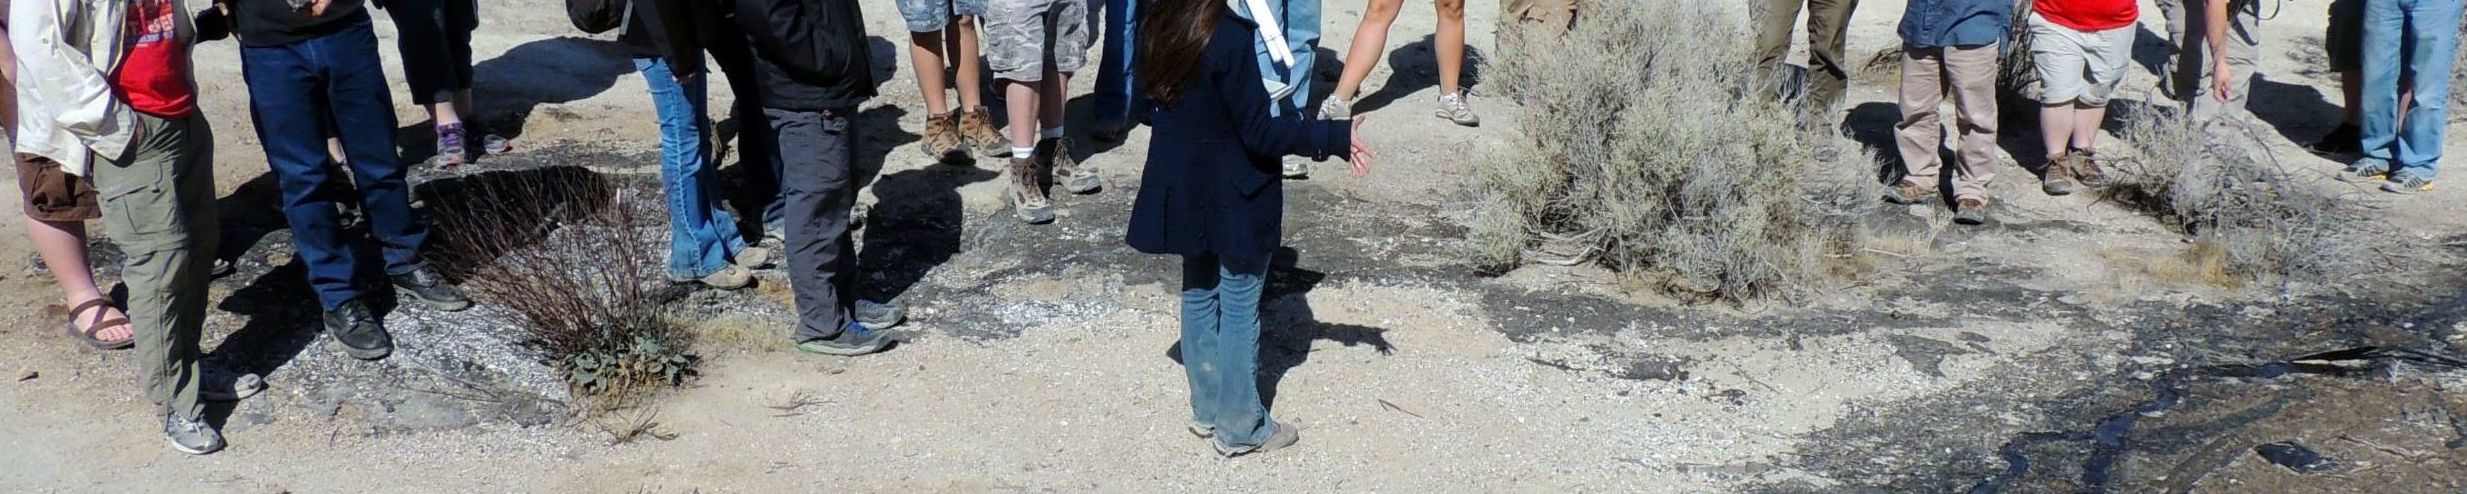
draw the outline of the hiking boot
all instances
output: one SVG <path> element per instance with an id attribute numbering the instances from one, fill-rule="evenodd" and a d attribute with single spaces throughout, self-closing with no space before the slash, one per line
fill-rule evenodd
<path id="1" fill-rule="evenodd" d="M 2112 182 L 2097 162 L 2097 157 L 2093 151 L 2085 149 L 2074 149 L 2068 156 L 2072 175 L 2078 183 L 2084 186 L 2095 188 L 2105 187 Z"/>
<path id="2" fill-rule="evenodd" d="M 1913 181 L 1903 180 L 1890 187 L 1885 194 L 1885 200 L 1892 203 L 1906 205 L 1919 204 L 1938 197 L 1939 193 L 1937 189 L 1925 186 Z"/>
<path id="3" fill-rule="evenodd" d="M 341 305 L 324 313 L 323 320 L 326 330 L 343 353 L 359 360 L 375 360 L 387 357 L 393 348 L 390 336 L 363 301 L 355 299 L 345 302 Z"/>
<path id="4" fill-rule="evenodd" d="M 956 130 L 965 146 L 973 148 L 982 155 L 989 157 L 1007 157 L 1009 153 L 1009 141 L 996 130 L 988 108 L 980 106 L 959 113 Z"/>
<path id="5" fill-rule="evenodd" d="M 924 124 L 921 148 L 924 153 L 941 163 L 952 163 L 966 160 L 969 153 L 964 149 L 955 112 L 927 117 Z"/>
<path id="6" fill-rule="evenodd" d="M 1030 224 L 1042 224 L 1051 223 L 1055 218 L 1050 199 L 1046 194 L 1041 178 L 1041 171 L 1035 158 L 1013 158 L 1009 173 L 1011 181 L 1005 192 L 1006 199 L 1013 211 L 1014 216 L 1021 221 Z"/>
<path id="7" fill-rule="evenodd" d="M 2051 196 L 2066 196 L 2075 192 L 2076 186 L 2072 174 L 2072 166 L 2068 163 L 2071 159 L 2069 155 L 2059 155 L 2048 160 L 2044 168 L 2042 187 L 2044 193 Z"/>
<path id="8" fill-rule="evenodd" d="M 1436 116 L 1461 126 L 1476 127 L 1480 126 L 1480 119 L 1470 106 L 1467 95 L 1463 92 L 1459 92 L 1441 95 L 1438 101 L 1439 107 L 1436 112 Z"/>
<path id="9" fill-rule="evenodd" d="M 2386 182 L 2390 179 L 2390 172 L 2384 169 L 2359 162 L 2351 165 L 2338 173 L 2336 177 L 2340 182 L 2355 183 L 2363 183 Z"/>
<path id="10" fill-rule="evenodd" d="M 2432 191 L 2434 187 L 2432 180 L 2410 172 L 2401 171 L 2391 175 L 2389 181 L 2380 186 L 2383 191 L 2396 194 L 2409 195 Z"/>
<path id="11" fill-rule="evenodd" d="M 456 287 L 447 283 L 428 268 L 422 267 L 408 273 L 390 276 L 391 285 L 402 291 L 409 293 L 432 309 L 449 312 L 465 310 L 472 306 L 472 301 Z"/>
<path id="12" fill-rule="evenodd" d="M 1352 118 L 1351 101 L 1332 96 L 1323 101 L 1319 108 L 1319 118 L 1329 120 L 1346 120 Z"/>
<path id="13" fill-rule="evenodd" d="M 904 322 L 906 313 L 904 306 L 896 304 L 859 299 L 854 305 L 852 316 L 857 322 L 873 329 L 887 329 L 895 327 Z"/>
<path id="14" fill-rule="evenodd" d="M 759 269 L 770 266 L 774 260 L 774 255 L 771 249 L 754 245 L 748 245 L 732 257 L 732 264 L 747 269 Z"/>
<path id="15" fill-rule="evenodd" d="M 840 333 L 831 337 L 804 341 L 795 345 L 798 350 L 809 353 L 843 356 L 857 356 L 873 353 L 881 350 L 888 344 L 888 339 L 885 335 L 875 332 L 863 324 L 851 322 Z"/>
<path id="16" fill-rule="evenodd" d="M 1082 195 L 1095 193 L 1103 189 L 1103 178 L 1090 166 L 1085 166 L 1072 157 L 1067 138 L 1053 138 L 1040 141 L 1035 148 L 1039 163 L 1053 170 L 1055 182 L 1071 193 Z"/>
<path id="17" fill-rule="evenodd" d="M 749 286 L 753 280 L 752 272 L 741 265 L 728 265 L 709 274 L 696 278 L 671 278 L 671 282 L 684 283 L 699 283 L 712 288 L 723 290 L 735 290 Z"/>
<path id="18" fill-rule="evenodd" d="M 1956 213 L 1954 219 L 1955 223 L 1965 225 L 1979 225 L 1984 224 L 1987 218 L 1988 202 L 1981 198 L 1963 198 L 1957 200 Z"/>
<path id="19" fill-rule="evenodd" d="M 1282 164 L 1280 175 L 1284 178 L 1289 179 L 1305 179 L 1309 178 L 1310 170 L 1310 162 L 1288 157 Z"/>
<path id="20" fill-rule="evenodd" d="M 265 387 L 261 375 L 231 370 L 218 365 L 200 365 L 202 375 L 199 382 L 201 398 L 208 401 L 225 402 L 238 401 L 252 396 L 262 391 Z"/>
<path id="21" fill-rule="evenodd" d="M 1298 429 L 1287 423 L 1275 420 L 1272 424 L 1273 429 L 1271 435 L 1258 444 L 1240 447 L 1228 447 L 1220 442 L 1210 441 L 1215 444 L 1218 452 L 1227 457 L 1232 457 L 1270 452 L 1292 446 L 1300 441 Z"/>
<path id="22" fill-rule="evenodd" d="M 201 417 L 191 417 L 176 413 L 165 415 L 163 424 L 164 432 L 172 445 L 176 450 L 193 455 L 202 455 L 220 451 L 226 444 L 220 433 L 216 430 Z"/>
<path id="23" fill-rule="evenodd" d="M 2353 154 L 2362 152 L 2360 129 L 2357 125 L 2349 124 L 2341 124 L 2319 140 L 2306 146 L 2307 150 L 2318 155 Z"/>

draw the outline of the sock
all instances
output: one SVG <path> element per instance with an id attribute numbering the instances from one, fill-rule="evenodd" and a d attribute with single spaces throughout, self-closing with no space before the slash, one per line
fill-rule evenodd
<path id="1" fill-rule="evenodd" d="M 1034 151 L 1034 147 L 1012 147 L 1011 149 L 1012 157 L 1016 159 L 1027 159 L 1033 157 Z"/>
<path id="2" fill-rule="evenodd" d="M 1052 139 L 1056 139 L 1065 137 L 1065 127 L 1046 127 L 1041 129 L 1039 136 L 1039 140 Z"/>

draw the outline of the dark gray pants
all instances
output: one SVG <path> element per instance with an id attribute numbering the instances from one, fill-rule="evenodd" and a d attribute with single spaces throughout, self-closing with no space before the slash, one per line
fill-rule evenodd
<path id="1" fill-rule="evenodd" d="M 784 166 L 781 180 L 787 256 L 787 270 L 800 320 L 793 337 L 798 342 L 834 337 L 850 324 L 855 295 L 857 255 L 849 226 L 850 214 L 856 203 L 854 129 L 848 117 L 854 112 L 846 109 L 814 112 L 764 108 Z"/>

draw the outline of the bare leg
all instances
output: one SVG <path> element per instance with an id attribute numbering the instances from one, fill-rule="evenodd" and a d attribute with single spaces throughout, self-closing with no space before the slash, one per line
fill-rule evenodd
<path id="1" fill-rule="evenodd" d="M 2040 119 L 2044 147 L 2050 160 L 2065 154 L 2072 139 L 2071 135 L 2076 128 L 2076 116 L 2073 104 L 2069 103 L 2042 105 Z"/>
<path id="2" fill-rule="evenodd" d="M 2350 125 L 2361 125 L 2361 95 L 2363 84 L 2361 71 L 2340 72 L 2340 85 L 2343 107 L 2343 123 Z"/>
<path id="3" fill-rule="evenodd" d="M 1370 0 L 1350 46 L 1343 65 L 1343 72 L 1331 97 L 1341 100 L 1351 100 L 1356 97 L 1362 83 L 1379 63 L 1384 51 L 1389 29 L 1398 15 L 1403 0 Z M 1461 50 L 1461 26 L 1460 22 L 1460 46 Z"/>
<path id="4" fill-rule="evenodd" d="M 1443 94 L 1456 94 L 1460 92 L 1460 79 L 1465 58 L 1464 0 L 1436 0 L 1438 22 L 1435 36 L 1437 63 L 1439 68 L 1440 88 Z"/>
<path id="5" fill-rule="evenodd" d="M 2094 144 L 2104 120 L 2107 109 L 2103 106 L 2093 107 L 2085 105 L 2077 105 L 2074 114 L 2073 130 L 2070 137 L 2070 143 L 2073 149 L 2095 150 Z"/>
<path id="6" fill-rule="evenodd" d="M 975 16 L 955 16 L 950 25 L 951 30 L 957 33 L 953 36 L 945 36 L 952 47 L 944 53 L 956 53 L 955 68 L 957 87 L 962 108 L 974 108 L 982 105 L 981 92 L 982 85 L 979 36 Z"/>
<path id="7" fill-rule="evenodd" d="M 35 249 L 62 290 L 64 303 L 72 306 L 104 297 L 93 277 L 87 258 L 85 225 L 81 222 L 48 222 L 26 217 L 25 224 Z M 81 330 L 101 321 L 127 317 L 115 308 L 106 307 L 100 310 L 86 313 L 84 319 L 72 322 Z M 134 336 L 132 330 L 126 326 L 118 326 L 94 335 L 99 339 L 107 341 L 124 341 Z"/>
<path id="8" fill-rule="evenodd" d="M 910 37 L 911 44 L 909 48 L 917 81 L 930 116 L 940 117 L 948 112 L 946 67 L 944 57 L 946 41 L 942 32 L 911 32 Z"/>
<path id="9" fill-rule="evenodd" d="M 1006 131 L 1016 154 L 1021 150 L 1032 148 L 1038 137 L 1042 87 L 1040 82 L 1001 80 L 1005 94 L 1008 124 Z"/>
<path id="10" fill-rule="evenodd" d="M 466 117 L 473 114 L 473 94 L 471 89 L 462 89 L 456 91 L 451 99 L 451 109 L 455 123 L 459 123 Z"/>

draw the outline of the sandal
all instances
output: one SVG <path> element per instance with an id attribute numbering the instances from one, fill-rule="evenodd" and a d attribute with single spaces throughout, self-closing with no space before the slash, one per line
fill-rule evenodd
<path id="1" fill-rule="evenodd" d="M 96 335 L 100 329 L 117 326 L 129 326 L 131 322 L 125 317 L 102 320 L 81 330 L 78 324 L 79 320 L 84 319 L 81 315 L 109 306 L 109 298 L 97 298 L 77 305 L 69 311 L 69 320 L 64 325 L 64 330 L 72 337 L 97 350 L 120 350 L 132 347 L 134 342 L 133 333 L 130 338 L 114 341 L 103 340 Z"/>

